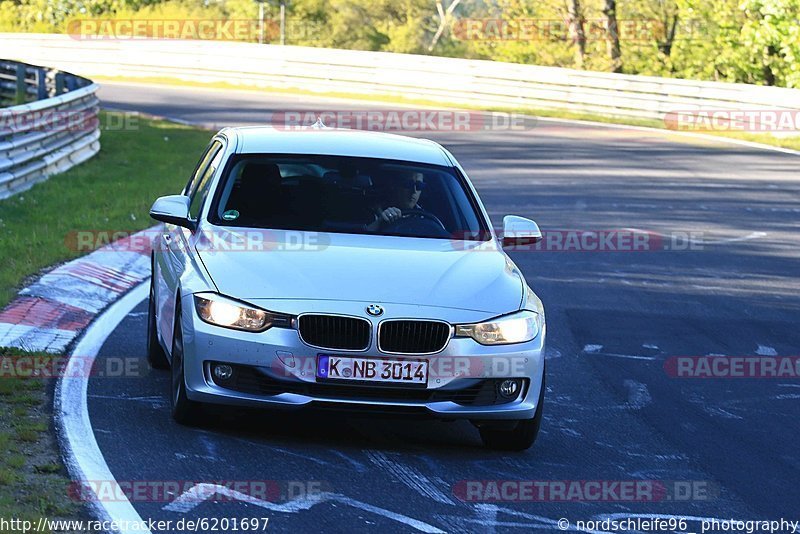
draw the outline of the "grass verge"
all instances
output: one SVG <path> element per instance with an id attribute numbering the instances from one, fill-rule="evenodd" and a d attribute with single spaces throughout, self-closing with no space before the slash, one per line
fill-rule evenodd
<path id="1" fill-rule="evenodd" d="M 675 130 L 666 128 L 664 121 L 651 119 L 640 119 L 621 116 L 614 116 L 585 112 L 572 112 L 564 110 L 543 109 L 534 107 L 508 107 L 449 104 L 440 101 L 389 95 L 375 95 L 340 92 L 314 91 L 298 89 L 246 86 L 223 82 L 204 83 L 163 77 L 107 77 L 99 76 L 92 79 L 99 81 L 138 83 L 236 90 L 247 90 L 278 94 L 315 96 L 387 103 L 396 103 L 429 107 L 448 106 L 471 110 L 513 113 L 522 113 L 534 116 L 575 120 L 579 120 L 621 125 L 647 127 L 663 130 L 667 133 L 679 133 Z M 737 140 L 752 142 L 789 149 L 800 150 L 800 135 L 781 137 L 777 137 L 767 133 L 755 133 L 739 131 L 690 131 L 686 133 L 696 133 Z"/>
<path id="2" fill-rule="evenodd" d="M 33 356 L 14 349 L 0 348 L 0 449 L 5 452 L 0 459 L 0 518 L 27 520 L 36 523 L 40 517 L 55 519 L 72 518 L 80 512 L 80 505 L 69 498 L 69 480 L 61 463 L 54 435 L 51 430 L 52 404 L 46 379 L 33 377 L 24 372 L 19 373 L 18 358 Z M 12 532 L 1 528 L 0 532 Z"/>
<path id="3" fill-rule="evenodd" d="M 133 231 L 153 226 L 147 212 L 156 196 L 178 192 L 185 183 L 210 136 L 207 131 L 159 120 L 140 118 L 134 123 L 128 121 L 129 129 L 103 131 L 101 139 L 101 150 L 94 158 L 62 174 L 55 176 L 25 192 L 0 202 L 0 309 L 11 300 L 25 281 L 47 267 L 81 255 L 66 237 L 73 231 L 86 230 Z M 7 366 L 21 357 L 36 356 L 11 349 L 0 348 L 0 450 L 5 451 L 0 460 L 0 518 L 72 518 L 81 513 L 81 507 L 68 496 L 69 479 L 62 465 L 52 427 L 52 409 L 53 379 L 20 376 Z M 122 117 L 107 116 L 100 124 L 122 124 Z"/>

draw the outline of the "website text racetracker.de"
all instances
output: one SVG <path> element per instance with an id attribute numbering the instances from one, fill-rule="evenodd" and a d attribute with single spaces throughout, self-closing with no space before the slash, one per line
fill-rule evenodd
<path id="1" fill-rule="evenodd" d="M 331 484 L 327 481 L 305 480 L 223 480 L 204 482 L 193 480 L 89 480 L 70 483 L 67 489 L 70 499 L 80 502 L 140 502 L 173 503 L 177 498 L 183 503 L 191 502 L 201 503 L 213 498 L 214 502 L 254 501 L 271 502 L 284 502 L 299 499 L 315 499 L 332 490 Z"/>
<path id="2" fill-rule="evenodd" d="M 279 130 L 304 130 L 320 121 L 325 127 L 386 132 L 435 132 L 439 131 L 454 132 L 503 131 L 523 131 L 535 129 L 537 124 L 536 118 L 518 113 L 453 110 L 411 109 L 388 110 L 380 109 L 370 110 L 290 110 L 272 113 L 269 121 L 270 125 Z"/>
<path id="3" fill-rule="evenodd" d="M 505 248 L 519 252 L 607 252 L 695 251 L 704 249 L 702 232 L 675 231 L 664 234 L 638 229 L 604 229 L 558 230 L 550 229 L 542 231 L 541 239 L 535 240 L 523 236 L 513 243 L 503 244 Z M 233 232 L 225 230 L 204 230 L 197 236 L 196 249 L 210 253 L 219 252 L 259 252 L 278 251 L 301 252 L 322 252 L 331 245 L 331 234 L 320 231 L 261 229 L 248 228 Z M 149 255 L 154 246 L 161 247 L 163 230 L 157 228 L 134 233 L 117 230 L 87 230 L 71 231 L 65 235 L 64 243 L 68 250 L 86 253 L 105 247 L 117 251 L 136 252 Z M 474 236 L 453 234 L 450 239 L 450 245 L 453 250 L 481 251 L 482 241 L 475 241 Z M 504 234 L 503 228 L 496 228 L 495 234 L 509 239 L 516 236 Z"/>
<path id="4" fill-rule="evenodd" d="M 151 519 L 129 520 L 70 520 L 50 519 L 42 517 L 37 520 L 14 518 L 0 518 L 0 532 L 18 532 L 22 533 L 39 532 L 96 532 L 100 533 L 111 532 L 195 532 L 259 532 L 267 530 L 270 518 L 264 517 L 249 517 L 239 518 L 235 517 L 183 518 L 175 520 L 159 520 Z"/>
<path id="5" fill-rule="evenodd" d="M 0 355 L 0 379 L 59 378 L 86 378 L 90 377 L 117 378 L 141 378 L 149 375 L 150 369 L 144 358 L 134 357 L 118 357 L 110 356 L 101 360 L 90 357 L 75 355 L 69 357 L 46 354 Z"/>
<path id="6" fill-rule="evenodd" d="M 673 356 L 666 359 L 664 365 L 664 369 L 667 375 L 673 378 L 705 378 L 709 379 L 722 378 L 794 379 L 800 378 L 800 356 L 734 356 L 716 355 L 714 356 Z"/>
<path id="7" fill-rule="evenodd" d="M 37 133 L 48 132 L 54 133 L 67 132 L 90 132 L 98 128 L 107 131 L 139 131 L 139 112 L 121 112 L 99 115 L 97 109 L 85 110 L 67 110 L 47 109 L 32 111 L 20 111 L 12 109 L 8 110 L 0 110 L 0 132 L 17 133 L 23 134 L 33 131 Z"/>
<path id="8" fill-rule="evenodd" d="M 512 244 L 510 248 L 516 251 L 571 252 L 641 252 L 664 251 L 681 251 L 702 250 L 702 232 L 675 231 L 665 234 L 639 229 L 558 230 L 543 230 L 541 239 L 537 241 Z M 502 235 L 502 229 L 497 229 L 498 235 Z"/>
<path id="9" fill-rule="evenodd" d="M 719 486 L 711 481 L 694 480 L 498 480 L 462 480 L 455 484 L 452 491 L 455 497 L 464 502 L 618 502 L 709 501 L 717 498 L 719 494 Z"/>
<path id="10" fill-rule="evenodd" d="M 227 18 L 169 19 L 165 18 L 131 19 L 98 19 L 86 18 L 69 20 L 66 24 L 66 33 L 74 40 L 108 40 L 175 39 L 236 41 L 255 41 L 262 40 L 271 41 L 279 37 L 282 25 L 285 38 L 293 40 L 317 41 L 324 30 L 323 24 L 319 22 L 289 17 L 282 22 L 278 19 L 235 19 Z"/>

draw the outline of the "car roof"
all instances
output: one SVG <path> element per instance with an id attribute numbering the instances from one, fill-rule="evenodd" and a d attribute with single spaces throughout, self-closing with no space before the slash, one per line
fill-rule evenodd
<path id="1" fill-rule="evenodd" d="M 304 154 L 333 155 L 387 159 L 447 166 L 453 166 L 445 151 L 438 143 L 425 139 L 418 139 L 399 135 L 377 132 L 332 128 L 306 128 L 294 130 L 276 128 L 271 126 L 254 126 L 221 129 L 220 134 L 236 138 L 237 142 L 236 154 L 270 153 L 275 154 Z"/>

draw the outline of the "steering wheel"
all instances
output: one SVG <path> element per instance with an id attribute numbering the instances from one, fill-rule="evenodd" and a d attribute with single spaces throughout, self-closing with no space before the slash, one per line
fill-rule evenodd
<path id="1" fill-rule="evenodd" d="M 412 209 L 410 210 L 401 210 L 401 219 L 409 219 L 413 218 L 426 219 L 434 222 L 446 230 L 445 226 L 439 218 L 434 214 L 428 211 L 421 209 Z"/>
<path id="2" fill-rule="evenodd" d="M 401 210 L 401 217 L 398 219 L 387 224 L 386 228 L 396 232 L 410 233 L 408 235 L 431 233 L 435 233 L 443 237 L 449 236 L 449 233 L 440 219 L 435 215 L 428 211 L 420 209 Z"/>

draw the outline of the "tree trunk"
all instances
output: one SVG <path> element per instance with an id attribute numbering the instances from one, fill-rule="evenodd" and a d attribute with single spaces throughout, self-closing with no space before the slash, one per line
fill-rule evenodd
<path id="1" fill-rule="evenodd" d="M 604 0 L 605 3 L 603 11 L 606 18 L 606 22 L 608 34 L 607 44 L 608 54 L 611 61 L 611 68 L 612 72 L 622 72 L 622 64 L 620 43 L 618 23 L 616 12 L 616 0 Z"/>
<path id="2" fill-rule="evenodd" d="M 574 42 L 576 46 L 574 63 L 576 68 L 583 68 L 586 51 L 586 38 L 584 30 L 584 21 L 581 7 L 580 0 L 569 0 L 569 20 L 570 30 Z"/>
<path id="3" fill-rule="evenodd" d="M 447 27 L 450 17 L 461 0 L 451 0 L 451 4 L 445 9 L 441 0 L 437 0 L 436 3 L 437 12 L 439 16 L 439 24 L 431 43 L 428 48 L 428 52 L 432 52 Z"/>
<path id="4" fill-rule="evenodd" d="M 764 83 L 768 86 L 776 86 L 776 78 L 773 70 L 770 64 L 770 60 L 765 60 L 763 67 L 763 77 Z M 769 45 L 766 49 L 767 58 L 773 57 L 778 55 L 778 49 L 773 45 Z"/>
<path id="5" fill-rule="evenodd" d="M 664 25 L 664 40 L 657 45 L 659 49 L 666 57 L 670 57 L 676 34 L 679 18 L 677 14 L 674 14 L 671 21 L 670 21 L 665 18 Z"/>

